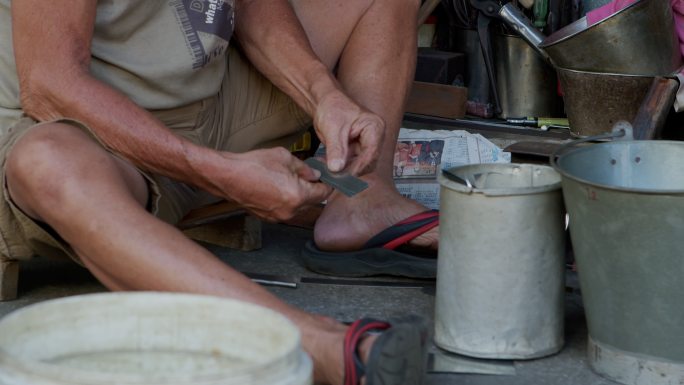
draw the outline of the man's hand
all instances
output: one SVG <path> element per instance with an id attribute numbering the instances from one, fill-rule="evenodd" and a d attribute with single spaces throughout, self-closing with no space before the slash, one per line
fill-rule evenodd
<path id="1" fill-rule="evenodd" d="M 314 51 L 305 32 L 288 0 L 261 1 L 239 0 L 236 4 L 236 37 L 247 56 L 255 67 L 296 102 L 305 111 L 312 117 L 318 136 L 326 147 L 328 168 L 332 171 L 348 171 L 355 175 L 367 173 L 373 170 L 379 154 L 379 147 L 383 137 L 385 124 L 380 117 L 361 107 L 347 96 L 331 71 L 337 59 L 324 63 Z"/>
<path id="2" fill-rule="evenodd" d="M 383 119 L 369 111 L 364 109 L 355 103 L 341 91 L 334 91 L 322 98 L 315 111 L 314 118 L 314 127 L 319 137 L 326 148 L 326 157 L 328 168 L 335 173 L 347 169 L 352 175 L 362 175 L 373 170 L 379 156 L 380 148 L 385 132 L 385 123 Z"/>
<path id="3" fill-rule="evenodd" d="M 311 168 L 303 162 L 295 157 L 284 148 L 273 148 L 253 151 L 240 154 L 228 153 L 221 153 L 222 158 L 229 160 L 216 167 L 226 166 L 226 170 L 222 173 L 217 173 L 215 178 L 211 181 L 214 188 L 211 192 L 217 195 L 225 197 L 236 202 L 255 215 L 267 221 L 282 221 L 290 219 L 305 208 L 323 202 L 333 190 L 323 183 L 318 183 L 320 172 Z"/>

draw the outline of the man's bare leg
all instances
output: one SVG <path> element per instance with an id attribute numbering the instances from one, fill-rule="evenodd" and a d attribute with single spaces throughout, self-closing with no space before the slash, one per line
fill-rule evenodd
<path id="1" fill-rule="evenodd" d="M 369 189 L 351 199 L 337 193 L 329 200 L 315 227 L 315 243 L 325 250 L 351 250 L 360 248 L 370 237 L 389 226 L 414 214 L 426 210 L 424 206 L 401 196 L 395 188 L 392 179 L 393 156 L 409 88 L 414 76 L 416 46 L 418 0 L 331 0 L 322 2 L 318 0 L 291 0 L 315 51 L 330 68 L 337 66 L 338 79 L 350 97 L 385 120 L 387 132 L 376 171 L 364 177 L 370 184 Z M 437 247 L 438 232 L 436 228 L 411 242 L 414 246 Z"/>
<path id="2" fill-rule="evenodd" d="M 346 327 L 333 320 L 301 311 L 286 304 L 258 285 L 220 261 L 205 249 L 186 238 L 180 231 L 149 214 L 144 208 L 148 197 L 146 185 L 141 175 L 127 162 L 117 158 L 105 151 L 80 129 L 66 124 L 49 124 L 32 129 L 14 146 L 6 166 L 8 187 L 15 203 L 28 215 L 49 225 L 71 245 L 88 268 L 104 285 L 113 290 L 149 290 L 196 293 L 228 297 L 261 305 L 282 313 L 296 324 L 302 333 L 304 347 L 314 358 L 316 379 L 326 383 L 341 384 L 343 373 L 342 343 Z M 361 354 L 367 354 L 372 338 L 363 341 Z"/>

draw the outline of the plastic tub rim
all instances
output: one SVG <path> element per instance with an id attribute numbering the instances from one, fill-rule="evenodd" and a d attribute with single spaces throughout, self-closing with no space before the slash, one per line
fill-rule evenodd
<path id="1" fill-rule="evenodd" d="M 167 378 L 146 378 L 142 375 L 132 375 L 122 378 L 115 378 L 119 374 L 94 372 L 75 368 L 68 368 L 69 372 L 65 373 L 65 367 L 37 360 L 21 360 L 0 346 L 0 365 L 6 363 L 17 369 L 23 374 L 37 377 L 44 380 L 51 380 L 75 385 L 112 384 L 117 383 L 129 385 L 155 385 L 162 381 L 167 384 L 186 385 L 216 385 L 230 380 L 229 385 L 235 381 L 251 377 L 254 372 L 268 372 L 274 365 L 295 355 L 299 357 L 297 372 L 312 365 L 310 358 L 301 348 L 301 336 L 299 330 L 292 324 L 292 331 L 296 333 L 294 350 L 266 362 L 246 367 L 221 370 L 205 375 L 184 376 L 171 380 Z M 101 298 L 112 298 L 116 296 L 135 296 L 142 298 L 148 296 L 187 299 L 196 298 L 207 301 L 230 303 L 255 309 L 259 311 L 269 311 L 283 320 L 288 320 L 284 316 L 265 307 L 233 299 L 198 294 L 146 291 L 137 292 L 112 292 L 85 294 L 59 298 L 28 305 L 7 315 L 0 320 L 0 324 L 14 322 L 28 312 L 33 312 L 40 308 L 42 304 L 49 302 L 47 306 L 57 306 L 64 303 L 80 301 L 95 301 Z"/>

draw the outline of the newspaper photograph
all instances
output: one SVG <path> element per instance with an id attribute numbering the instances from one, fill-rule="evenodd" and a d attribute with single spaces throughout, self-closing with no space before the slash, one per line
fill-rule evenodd
<path id="1" fill-rule="evenodd" d="M 439 209 L 439 194 L 440 186 L 436 179 L 439 170 L 462 165 L 486 163 L 510 163 L 511 159 L 510 153 L 505 152 L 480 134 L 472 134 L 463 130 L 418 130 L 402 128 L 395 148 L 393 169 L 395 185 L 402 195 L 417 201 L 430 208 Z"/>

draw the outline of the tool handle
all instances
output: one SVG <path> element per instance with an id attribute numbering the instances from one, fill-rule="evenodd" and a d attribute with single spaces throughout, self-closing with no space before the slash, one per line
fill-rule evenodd
<path id="1" fill-rule="evenodd" d="M 490 84 L 490 89 L 494 98 L 495 112 L 498 116 L 502 111 L 496 80 L 496 75 L 494 67 L 494 60 L 492 52 L 492 48 L 490 34 L 490 26 L 492 18 L 488 16 L 483 12 L 480 12 L 478 16 L 478 23 L 477 27 L 480 44 Z"/>
<path id="2" fill-rule="evenodd" d="M 538 29 L 534 27 L 528 18 L 516 7 L 510 3 L 506 3 L 499 11 L 499 17 L 503 20 L 536 50 L 547 62 L 552 63 L 552 61 L 549 56 L 544 50 L 540 48 L 541 43 L 544 41 L 545 37 Z"/>
<path id="3" fill-rule="evenodd" d="M 644 100 L 643 101 L 632 124 L 636 140 L 647 140 L 654 139 L 660 132 L 673 105 L 679 85 L 678 81 L 673 79 L 660 77 L 655 77 Z"/>
<path id="4" fill-rule="evenodd" d="M 538 127 L 547 126 L 569 126 L 569 122 L 567 118 L 537 118 L 537 122 L 536 122 Z"/>

